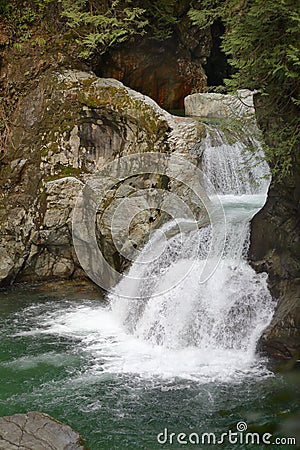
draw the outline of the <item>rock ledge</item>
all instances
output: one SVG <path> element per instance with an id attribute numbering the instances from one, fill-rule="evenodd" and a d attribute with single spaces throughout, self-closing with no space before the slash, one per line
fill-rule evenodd
<path id="1" fill-rule="evenodd" d="M 0 449 L 5 450 L 89 450 L 80 435 L 67 425 L 61 423 L 44 413 L 36 412 L 30 412 L 26 414 L 17 414 L 0 418 Z"/>

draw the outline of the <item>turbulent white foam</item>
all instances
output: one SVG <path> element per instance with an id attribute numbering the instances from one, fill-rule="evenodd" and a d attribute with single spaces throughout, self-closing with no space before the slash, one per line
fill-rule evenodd
<path id="1" fill-rule="evenodd" d="M 39 326 L 34 330 L 34 334 L 52 334 L 71 338 L 79 351 L 87 353 L 93 362 L 92 366 L 87 370 L 82 372 L 78 382 L 96 382 L 110 376 L 126 374 L 137 375 L 147 379 L 155 377 L 166 379 L 179 377 L 205 383 L 214 381 L 227 382 L 235 382 L 246 376 L 258 376 L 267 375 L 266 370 L 262 371 L 260 361 L 255 359 L 252 354 L 243 350 L 215 348 L 208 350 L 204 347 L 192 345 L 188 345 L 182 348 L 170 348 L 160 345 L 155 345 L 149 340 L 126 333 L 118 317 L 106 308 L 87 306 L 76 306 L 68 310 L 58 309 L 52 313 L 44 313 L 36 317 Z M 55 355 L 48 360 L 47 354 L 35 358 L 31 361 L 24 361 L 25 365 L 29 367 L 37 363 L 45 362 L 50 365 L 56 365 L 62 361 L 56 361 Z M 15 364 L 19 362 L 23 364 L 23 361 L 15 360 Z"/>

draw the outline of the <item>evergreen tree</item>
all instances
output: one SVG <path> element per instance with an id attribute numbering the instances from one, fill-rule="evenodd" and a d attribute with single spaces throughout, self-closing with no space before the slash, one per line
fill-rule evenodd
<path id="1" fill-rule="evenodd" d="M 226 29 L 223 39 L 222 49 L 229 56 L 229 62 L 235 70 L 231 79 L 226 80 L 226 84 L 230 89 L 245 88 L 256 90 L 261 94 L 260 103 L 263 107 L 264 112 L 260 116 L 260 123 L 264 125 L 269 148 L 267 152 L 267 157 L 277 181 L 285 179 L 292 170 L 295 163 L 299 158 L 300 124 L 300 7 L 299 0 L 263 0 L 205 0 L 197 3 L 190 11 L 189 15 L 193 22 L 201 28 L 206 27 L 218 18 L 222 20 Z"/>

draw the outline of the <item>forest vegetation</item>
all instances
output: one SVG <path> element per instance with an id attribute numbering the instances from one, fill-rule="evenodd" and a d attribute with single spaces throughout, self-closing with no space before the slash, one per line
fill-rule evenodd
<path id="1" fill-rule="evenodd" d="M 47 46 L 47 37 L 52 34 L 61 36 L 62 41 L 72 41 L 78 52 L 78 58 L 87 62 L 121 44 L 129 45 L 138 36 L 144 36 L 150 39 L 161 40 L 168 39 L 175 31 L 180 22 L 188 17 L 190 21 L 201 29 L 209 27 L 217 20 L 223 23 L 225 30 L 222 40 L 222 51 L 227 55 L 228 61 L 232 68 L 232 76 L 224 81 L 227 90 L 232 91 L 243 88 L 255 89 L 260 107 L 260 123 L 264 130 L 268 147 L 266 157 L 271 166 L 275 180 L 282 181 L 290 174 L 299 158 L 300 120 L 300 14 L 299 0 L 264 0 L 153 0 L 30 0 L 24 1 L 12 0 L 0 0 L 0 17 L 5 30 L 6 39 L 1 41 L 1 47 L 13 46 L 21 52 L 24 43 L 29 41 L 32 46 Z"/>

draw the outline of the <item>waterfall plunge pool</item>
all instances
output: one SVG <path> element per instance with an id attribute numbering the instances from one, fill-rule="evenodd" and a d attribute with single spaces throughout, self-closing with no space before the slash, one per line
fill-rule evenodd
<path id="1" fill-rule="evenodd" d="M 44 286 L 22 286 L 11 291 L 1 292 L 1 356 L 0 371 L 1 381 L 0 412 L 1 416 L 33 410 L 43 411 L 68 424 L 80 432 L 92 450 L 108 449 L 153 450 L 160 448 L 220 448 L 212 445 L 160 445 L 155 437 L 167 427 L 170 432 L 196 433 L 213 432 L 218 435 L 231 429 L 235 431 L 237 422 L 243 421 L 248 424 L 248 430 L 264 433 L 269 432 L 276 436 L 295 436 L 298 423 L 296 414 L 300 390 L 299 372 L 276 374 L 266 367 L 266 361 L 258 359 L 251 366 L 241 357 L 239 370 L 234 359 L 235 370 L 230 372 L 230 352 L 220 352 L 218 359 L 212 354 L 199 354 L 191 349 L 181 353 L 157 354 L 141 344 L 136 349 L 134 340 L 125 340 L 123 332 L 107 310 L 103 300 L 96 300 L 87 292 L 76 292 L 72 295 L 63 288 L 55 293 L 46 291 Z M 229 443 L 221 447 L 227 449 L 266 448 L 259 445 L 233 446 Z M 202 366 L 202 376 L 197 378 L 191 369 L 198 365 Z M 277 445 L 277 449 L 296 448 L 295 446 Z M 144 373 L 137 372 L 138 367 L 144 367 Z M 164 370 L 158 367 L 159 362 L 165 366 Z"/>
<path id="2" fill-rule="evenodd" d="M 140 266 L 137 258 L 129 270 L 139 280 L 129 286 L 125 276 L 114 293 L 104 300 L 87 292 L 63 291 L 54 294 L 50 285 L 48 292 L 37 286 L 27 286 L 0 293 L 1 324 L 0 399 L 1 416 L 33 410 L 45 412 L 70 425 L 82 434 L 92 450 L 111 449 L 148 450 L 190 448 L 260 449 L 271 447 L 266 445 L 225 442 L 219 444 L 160 444 L 156 437 L 165 430 L 176 435 L 214 433 L 217 438 L 230 430 L 236 433 L 239 421 L 252 432 L 271 433 L 273 442 L 278 437 L 299 437 L 299 373 L 275 374 L 268 366 L 267 361 L 255 353 L 256 344 L 263 330 L 270 322 L 274 309 L 274 303 L 267 288 L 266 274 L 256 274 L 248 264 L 246 256 L 249 242 L 249 220 L 264 202 L 268 181 L 262 178 L 269 171 L 263 163 L 241 171 L 247 157 L 244 143 L 229 144 L 220 130 L 211 130 L 204 142 L 203 169 L 213 184 L 225 211 L 227 229 L 224 250 L 217 269 L 205 283 L 199 283 L 199 273 L 208 254 L 212 238 L 212 230 L 208 227 L 189 233 L 180 242 L 176 235 L 169 239 L 161 257 Z M 140 301 L 120 296 L 126 290 L 140 296 Z M 174 288 L 157 295 L 157 290 L 171 284 Z M 287 448 L 285 439 L 276 449 Z M 186 276 L 182 276 L 189 262 L 191 267 Z M 217 225 L 214 231 L 222 237 L 222 232 Z M 147 275 L 157 274 L 155 283 Z M 147 254 L 147 243 L 140 255 Z M 176 278 L 182 278 L 182 282 L 176 285 Z"/>

